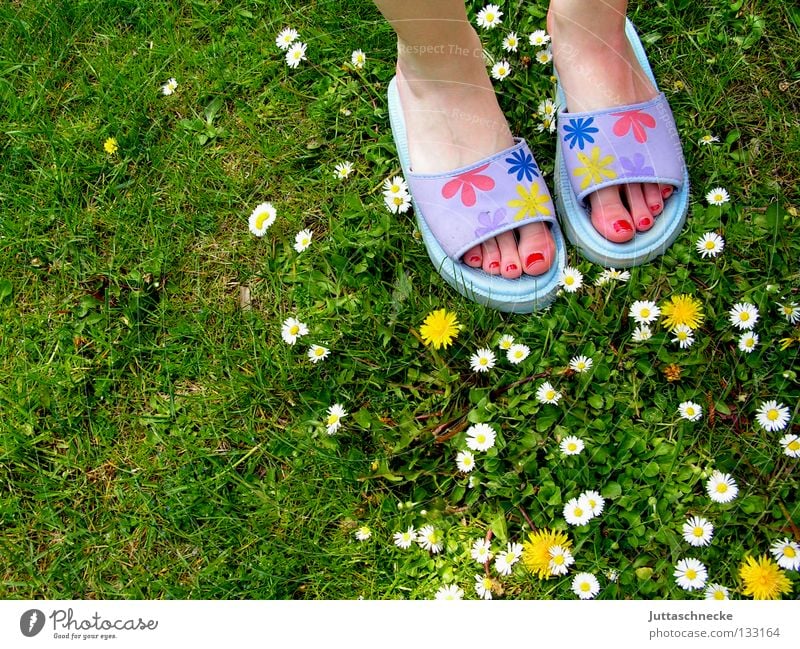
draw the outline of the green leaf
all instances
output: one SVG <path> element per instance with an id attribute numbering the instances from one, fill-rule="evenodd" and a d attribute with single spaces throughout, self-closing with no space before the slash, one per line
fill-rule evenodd
<path id="1" fill-rule="evenodd" d="M 616 499 L 620 497 L 622 493 L 622 489 L 618 482 L 609 482 L 601 489 L 601 494 L 604 498 L 612 500 Z"/>
<path id="2" fill-rule="evenodd" d="M 653 573 L 653 569 L 649 567 L 640 567 L 635 570 L 635 573 L 638 579 L 642 581 L 649 581 Z"/>
<path id="3" fill-rule="evenodd" d="M 506 543 L 508 539 L 507 522 L 504 513 L 500 512 L 495 517 L 490 524 L 490 528 L 495 536 L 502 542 Z"/>
<path id="4" fill-rule="evenodd" d="M 2 302 L 7 298 L 11 296 L 13 292 L 13 288 L 12 283 L 8 280 L 4 279 L 0 279 L 0 302 Z"/>

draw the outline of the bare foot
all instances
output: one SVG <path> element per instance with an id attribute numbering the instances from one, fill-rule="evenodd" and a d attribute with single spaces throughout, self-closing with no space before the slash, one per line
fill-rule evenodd
<path id="1" fill-rule="evenodd" d="M 575 17 L 575 10 L 579 5 L 573 0 L 551 0 L 548 16 L 548 30 L 551 34 L 554 63 L 567 99 L 567 111 L 581 112 L 641 102 L 654 98 L 658 93 L 636 59 L 624 32 L 625 13 L 611 11 L 607 5 L 600 9 L 601 15 L 594 15 L 592 25 L 585 25 L 585 16 Z M 648 231 L 663 208 L 663 202 L 672 192 L 672 186 L 651 183 L 633 183 L 599 189 L 588 196 L 592 223 L 596 230 L 610 241 L 619 243 L 631 240 L 637 231 Z"/>
<path id="2" fill-rule="evenodd" d="M 480 42 L 473 29 L 468 26 L 465 30 L 463 46 L 457 51 L 470 53 L 421 58 L 408 53 L 413 48 L 405 48 L 400 43 L 397 70 L 397 82 L 407 129 L 413 171 L 423 173 L 447 172 L 470 164 L 513 145 L 514 140 L 500 108 L 484 64 Z M 555 260 L 555 245 L 548 226 L 543 223 L 533 223 L 499 235 L 467 251 L 462 260 L 469 266 L 511 279 L 518 278 L 524 273 L 536 275 L 546 272 Z"/>

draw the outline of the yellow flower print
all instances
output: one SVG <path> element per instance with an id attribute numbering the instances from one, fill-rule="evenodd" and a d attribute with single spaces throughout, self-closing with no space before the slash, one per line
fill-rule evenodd
<path id="1" fill-rule="evenodd" d="M 581 190 L 586 189 L 590 184 L 602 182 L 604 178 L 613 179 L 617 177 L 617 173 L 614 170 L 606 168 L 614 162 L 614 157 L 611 155 L 607 155 L 601 158 L 601 152 L 599 146 L 593 146 L 590 156 L 578 151 L 577 156 L 579 160 L 584 166 L 574 168 L 573 174 L 578 177 L 583 177 L 580 186 Z"/>
<path id="2" fill-rule="evenodd" d="M 531 185 L 528 192 L 523 185 L 518 184 L 516 190 L 521 199 L 516 199 L 508 201 L 507 206 L 514 208 L 519 208 L 514 218 L 515 222 L 527 217 L 533 217 L 537 215 L 550 215 L 550 210 L 546 205 L 549 201 L 549 196 L 545 193 L 539 194 L 539 186 L 535 184 Z"/>

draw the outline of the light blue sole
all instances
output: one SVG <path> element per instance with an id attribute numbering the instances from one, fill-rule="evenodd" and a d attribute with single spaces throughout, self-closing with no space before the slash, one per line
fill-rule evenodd
<path id="1" fill-rule="evenodd" d="M 688 170 L 684 167 L 683 184 L 664 202 L 664 210 L 656 218 L 652 228 L 644 232 L 638 232 L 630 242 L 616 243 L 607 240 L 593 227 L 589 213 L 578 201 L 571 185 L 568 171 L 563 158 L 559 138 L 556 148 L 554 199 L 566 237 L 579 251 L 588 260 L 606 267 L 623 268 L 644 264 L 663 254 L 678 237 L 685 222 L 689 201 L 689 183 Z M 641 42 L 631 22 L 626 19 L 626 33 L 637 59 L 653 84 L 658 87 Z M 566 98 L 559 83 L 557 90 L 557 101 L 560 106 L 566 106 Z"/>
<path id="2" fill-rule="evenodd" d="M 556 250 L 555 262 L 546 273 L 538 276 L 524 275 L 518 279 L 512 280 L 489 274 L 480 269 L 474 269 L 447 256 L 428 227 L 412 195 L 412 202 L 418 227 L 433 265 L 446 282 L 462 295 L 475 302 L 503 312 L 520 313 L 529 313 L 547 306 L 555 299 L 566 258 L 565 240 L 558 227 L 551 228 Z M 409 177 L 410 163 L 404 118 L 394 77 L 388 87 L 388 101 L 390 124 L 404 176 Z"/>

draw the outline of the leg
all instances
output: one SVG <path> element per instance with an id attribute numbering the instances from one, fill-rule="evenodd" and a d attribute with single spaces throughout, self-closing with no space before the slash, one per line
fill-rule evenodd
<path id="1" fill-rule="evenodd" d="M 656 96 L 656 90 L 638 64 L 624 33 L 627 0 L 551 0 L 548 16 L 548 30 L 552 37 L 554 62 L 567 98 L 567 110 L 575 112 L 584 111 L 644 101 Z M 654 218 L 663 210 L 663 201 L 672 191 L 671 187 L 648 183 L 634 183 L 617 188 L 613 187 L 598 190 L 589 196 L 592 223 L 601 234 L 611 241 L 623 242 L 632 239 L 636 230 L 643 231 L 652 227 Z"/>
<path id="2" fill-rule="evenodd" d="M 414 170 L 421 172 L 445 172 L 469 164 L 512 145 L 513 138 L 498 103 L 483 60 L 480 40 L 468 20 L 463 0 L 374 0 L 398 35 L 397 80 L 409 136 L 409 150 Z M 522 273 L 541 274 L 549 268 L 555 256 L 555 246 L 547 226 L 541 223 L 522 226 L 515 232 L 507 232 L 467 252 L 463 259 L 464 263 L 509 278 L 519 277 Z"/>

